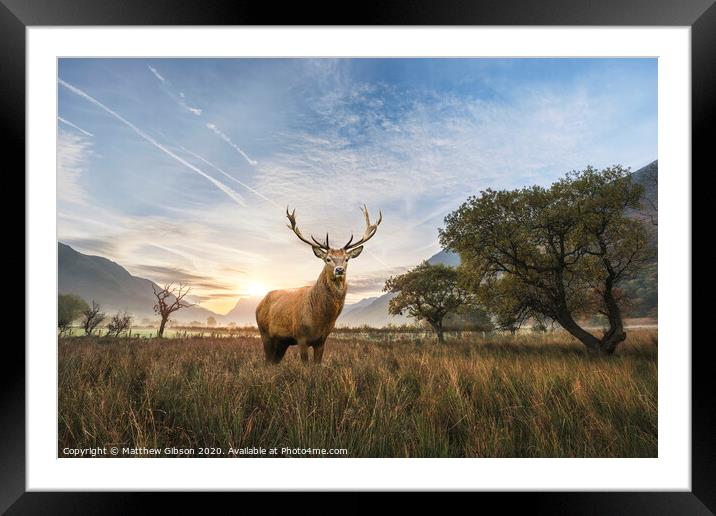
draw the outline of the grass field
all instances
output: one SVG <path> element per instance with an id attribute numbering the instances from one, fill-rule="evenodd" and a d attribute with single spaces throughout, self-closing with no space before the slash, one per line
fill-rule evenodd
<path id="1" fill-rule="evenodd" d="M 277 456 L 295 455 L 284 448 L 343 449 L 348 457 L 657 457 L 657 332 L 635 329 L 614 357 L 587 356 L 582 346 L 563 333 L 456 337 L 440 346 L 432 339 L 402 335 L 354 333 L 329 338 L 322 366 L 302 365 L 293 346 L 280 366 L 265 366 L 259 339 L 253 336 L 158 339 L 76 337 L 59 340 L 59 456 L 68 456 L 64 448 L 123 447 L 157 449 L 160 456 L 175 456 L 208 447 L 210 456 L 245 456 L 246 448 L 277 448 Z"/>

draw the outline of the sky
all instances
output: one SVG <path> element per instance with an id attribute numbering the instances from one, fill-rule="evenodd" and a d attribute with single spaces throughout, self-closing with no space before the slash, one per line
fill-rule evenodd
<path id="1" fill-rule="evenodd" d="M 328 235 L 337 245 L 364 231 L 360 207 L 365 203 L 374 216 L 382 210 L 383 222 L 361 256 L 348 264 L 348 303 L 380 294 L 386 277 L 406 270 L 439 251 L 438 232 L 446 215 L 484 188 L 509 189 L 535 184 L 548 185 L 571 170 L 620 164 L 635 170 L 657 159 L 657 60 L 651 59 L 79 59 L 59 59 L 57 170 L 58 239 L 81 252 L 110 258 L 137 275 L 161 284 L 172 281 L 190 284 L 194 301 L 221 314 L 231 309 L 239 298 L 272 290 L 312 284 L 323 265 L 286 226 L 285 208 L 291 205 L 303 234 Z"/>

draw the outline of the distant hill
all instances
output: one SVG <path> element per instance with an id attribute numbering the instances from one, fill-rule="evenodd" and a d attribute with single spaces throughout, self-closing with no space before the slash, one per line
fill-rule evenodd
<path id="1" fill-rule="evenodd" d="M 119 310 L 125 310 L 130 313 L 137 319 L 148 317 L 153 319 L 157 317 L 153 312 L 153 307 L 156 301 L 152 287 L 160 288 L 150 280 L 131 275 L 127 270 L 118 264 L 103 257 L 82 254 L 65 244 L 58 242 L 58 289 L 60 294 L 76 294 L 91 304 L 93 300 L 100 304 L 106 313 Z M 194 305 L 176 312 L 176 321 L 188 321 L 194 319 L 205 322 L 209 315 L 219 319 L 220 316 L 209 310 Z"/>
<path id="2" fill-rule="evenodd" d="M 638 210 L 629 210 L 630 216 L 641 219 L 646 223 L 648 228 L 652 229 L 651 234 L 655 245 L 657 241 L 657 234 L 655 222 L 658 220 L 658 161 L 656 160 L 648 165 L 632 173 L 632 181 L 643 186 L 642 203 L 642 208 Z"/>
<path id="3" fill-rule="evenodd" d="M 240 326 L 252 325 L 256 325 L 255 309 L 262 298 L 258 297 L 248 297 L 244 298 L 240 298 L 233 309 L 219 319 L 225 324 L 233 322 Z"/>
<path id="4" fill-rule="evenodd" d="M 452 267 L 456 267 L 460 265 L 460 257 L 458 254 L 451 251 L 442 250 L 427 260 L 430 265 L 443 264 Z"/>
<path id="5" fill-rule="evenodd" d="M 626 279 L 620 286 L 626 298 L 630 300 L 630 305 L 627 311 L 629 317 L 645 317 L 658 318 L 658 257 L 650 262 L 636 276 Z M 658 217 L 658 161 L 657 160 L 632 173 L 632 180 L 644 187 L 642 208 L 638 210 L 630 210 L 629 215 L 643 221 L 649 233 L 652 245 L 658 246 L 658 233 L 657 229 Z"/>
<path id="6" fill-rule="evenodd" d="M 379 297 L 377 295 L 372 297 L 364 298 L 357 302 L 345 305 L 342 311 L 343 316 L 344 315 L 349 313 L 355 309 L 361 308 L 367 306 Z"/>

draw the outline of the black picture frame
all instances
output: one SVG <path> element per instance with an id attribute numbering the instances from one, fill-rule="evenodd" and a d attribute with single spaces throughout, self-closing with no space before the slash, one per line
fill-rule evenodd
<path id="1" fill-rule="evenodd" d="M 287 3 L 279 8 L 271 4 L 245 1 L 97 0 L 0 0 L 0 117 L 7 154 L 14 156 L 15 171 L 25 167 L 25 29 L 30 26 L 100 25 L 466 25 L 687 26 L 691 28 L 692 60 L 692 169 L 708 174 L 707 161 L 714 141 L 713 116 L 716 111 L 716 7 L 713 0 L 605 0 L 598 2 L 587 0 L 508 0 L 469 2 L 457 0 L 398 2 L 362 2 L 353 9 L 329 9 L 321 4 Z M 711 398 L 716 387 L 708 354 L 708 341 L 692 347 L 692 492 L 480 493 L 500 503 L 501 510 L 527 506 L 531 513 L 574 514 L 711 514 L 716 510 L 716 407 Z M 3 355 L 3 373 L 0 378 L 0 510 L 11 514 L 128 513 L 145 508 L 147 495 L 132 493 L 53 493 L 25 492 L 25 355 L 18 343 L 7 339 Z M 162 495 L 163 510 L 185 507 L 186 496 L 180 492 Z M 19 256 L 15 255 L 15 269 L 22 267 Z"/>

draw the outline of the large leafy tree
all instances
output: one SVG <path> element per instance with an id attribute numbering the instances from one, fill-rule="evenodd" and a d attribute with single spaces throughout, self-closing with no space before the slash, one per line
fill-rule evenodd
<path id="1" fill-rule="evenodd" d="M 440 343 L 444 342 L 444 320 L 448 314 L 455 314 L 462 310 L 468 303 L 470 296 L 468 292 L 458 284 L 458 272 L 451 267 L 441 264 L 432 265 L 425 262 L 403 274 L 388 278 L 384 290 L 398 294 L 389 301 L 389 312 L 393 315 L 401 315 L 405 313 L 418 320 L 426 321 L 436 333 Z"/>
<path id="2" fill-rule="evenodd" d="M 610 354 L 626 337 L 622 316 L 620 283 L 631 277 L 645 265 L 654 254 L 643 222 L 628 216 L 627 211 L 639 208 L 643 187 L 632 182 L 628 170 L 618 166 L 599 170 L 589 167 L 579 172 L 571 172 L 548 188 L 536 186 L 515 190 L 488 190 L 470 198 L 445 219 L 446 227 L 439 232 L 442 245 L 459 253 L 467 275 L 467 282 L 480 301 L 495 314 L 498 325 L 518 325 L 529 317 L 548 318 L 557 322 L 590 349 Z M 577 322 L 580 317 L 601 314 L 608 320 L 608 327 L 602 336 L 593 335 Z"/>

